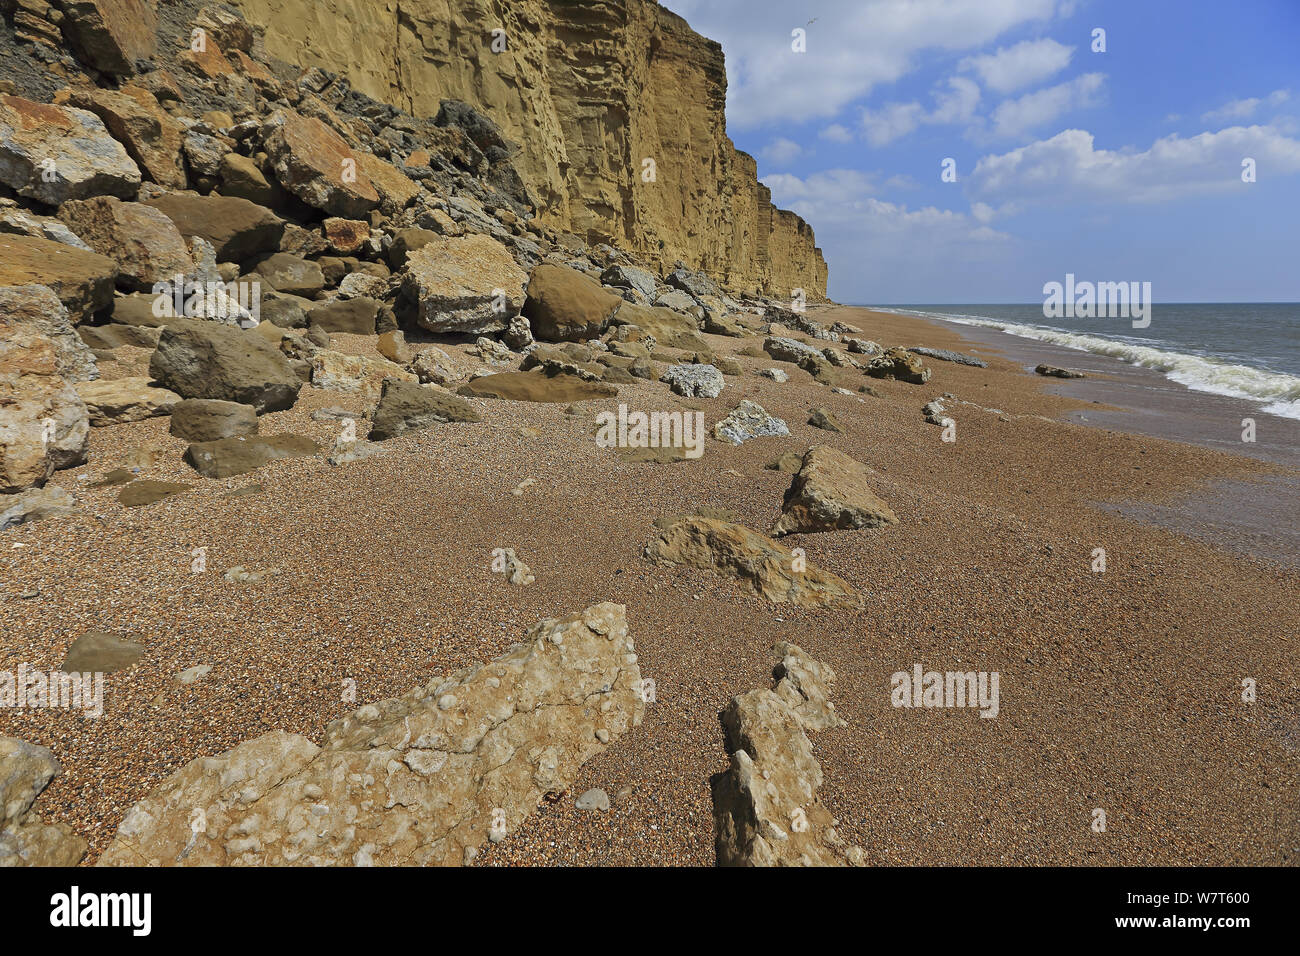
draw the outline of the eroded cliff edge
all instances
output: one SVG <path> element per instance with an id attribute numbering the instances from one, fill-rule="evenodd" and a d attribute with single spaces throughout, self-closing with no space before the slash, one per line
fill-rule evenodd
<path id="1" fill-rule="evenodd" d="M 488 112 L 522 149 L 515 161 L 548 224 L 576 233 L 590 243 L 606 241 L 634 250 L 650 262 L 670 266 L 679 259 L 737 291 L 752 289 L 780 298 L 802 288 L 810 300 L 825 298 L 828 269 L 810 226 L 797 215 L 773 207 L 769 190 L 757 181 L 755 159 L 736 149 L 725 131 L 726 73 L 721 45 L 695 33 L 682 18 L 646 0 L 234 0 L 251 22 L 265 28 L 264 44 L 270 56 L 343 74 L 357 90 L 421 116 L 433 116 L 444 99 L 461 99 Z M 643 175 L 647 158 L 655 161 L 653 182 Z"/>

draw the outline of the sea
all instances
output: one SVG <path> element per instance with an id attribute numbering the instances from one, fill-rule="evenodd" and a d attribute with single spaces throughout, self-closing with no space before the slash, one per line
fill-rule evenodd
<path id="1" fill-rule="evenodd" d="M 867 308 L 994 330 L 1067 348 L 1111 357 L 1132 365 L 1155 370 L 1189 389 L 1247 400 L 1265 413 L 1300 421 L 1300 303 L 1157 303 L 1152 306 L 1150 326 L 1136 330 L 1127 318 L 1045 318 L 1042 302 L 1031 304 L 945 304 L 871 305 Z"/>

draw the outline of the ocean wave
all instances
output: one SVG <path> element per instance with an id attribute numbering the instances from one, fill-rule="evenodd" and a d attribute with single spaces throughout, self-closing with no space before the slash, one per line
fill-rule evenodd
<path id="1" fill-rule="evenodd" d="M 977 316 L 898 309 L 884 310 L 994 329 L 1010 334 L 1080 351 L 1113 357 L 1129 364 L 1162 372 L 1169 379 L 1190 389 L 1263 403 L 1261 411 L 1281 417 L 1300 419 L 1300 377 L 1218 360 L 1210 357 L 1162 349 L 1136 341 L 1125 341 L 1047 327 L 1041 327 Z"/>

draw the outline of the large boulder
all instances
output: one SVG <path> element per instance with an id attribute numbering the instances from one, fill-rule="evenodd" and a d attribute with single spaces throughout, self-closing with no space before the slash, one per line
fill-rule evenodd
<path id="1" fill-rule="evenodd" d="M 152 417 L 166 416 L 183 399 L 169 389 L 153 387 L 148 377 L 128 377 L 114 380 L 100 380 L 79 384 L 76 389 L 86 406 L 92 425 L 99 426 L 139 421 Z"/>
<path id="2" fill-rule="evenodd" d="M 197 758 L 173 774 L 129 811 L 99 862 L 103 866 L 248 865 L 462 865 L 473 861 L 487 841 L 500 842 L 519 829 L 547 795 L 563 794 L 574 782 L 582 765 L 640 722 L 644 707 L 640 673 L 623 606 L 605 602 L 559 619 L 546 619 L 528 630 L 524 640 L 497 659 L 431 681 L 401 697 L 376 702 L 326 726 L 321 747 L 302 736 L 276 730 L 215 756 Z M 192 824 L 192 808 L 204 807 L 203 826 Z"/>
<path id="3" fill-rule="evenodd" d="M 634 327 L 644 336 L 651 336 L 658 347 L 672 348 L 696 352 L 710 352 L 710 346 L 699 334 L 698 323 L 688 315 L 667 308 L 629 303 L 623 303 L 611 322 L 620 327 L 617 331 L 626 335 L 628 329 Z"/>
<path id="4" fill-rule="evenodd" d="M 144 0 L 61 0 L 58 6 L 63 15 L 61 27 L 70 44 L 81 60 L 100 72 L 120 76 L 136 73 L 136 62 L 153 57 L 156 47 L 157 16 L 154 3 Z"/>
<path id="5" fill-rule="evenodd" d="M 600 278 L 605 285 L 634 290 L 649 300 L 654 296 L 658 283 L 657 277 L 645 270 L 633 266 L 621 264 L 613 264 L 606 269 Z"/>
<path id="6" fill-rule="evenodd" d="M 0 495 L 43 485 L 55 470 L 76 466 L 86 461 L 90 424 L 86 407 L 64 371 L 74 371 L 65 357 L 69 351 L 44 332 L 40 324 L 23 321 L 22 316 L 0 311 Z"/>
<path id="7" fill-rule="evenodd" d="M 853 529 L 872 528 L 899 522 L 897 516 L 869 487 L 871 470 L 847 455 L 831 447 L 823 445 L 811 448 L 804 457 L 802 465 L 785 496 L 782 515 L 773 529 L 773 535 Z"/>
<path id="8" fill-rule="evenodd" d="M 423 386 L 416 383 L 390 379 L 384 382 L 380 401 L 372 416 L 372 427 L 368 438 L 373 441 L 381 441 L 407 432 L 452 422 L 481 422 L 481 416 L 477 409 L 464 399 L 450 393 Z"/>
<path id="9" fill-rule="evenodd" d="M 58 374 L 67 381 L 75 383 L 91 381 L 99 376 L 95 355 L 73 327 L 72 318 L 53 290 L 43 285 L 0 285 L 0 322 L 11 331 L 16 327 L 32 329 L 47 337 L 53 345 Z"/>
<path id="10" fill-rule="evenodd" d="M 325 280 L 320 264 L 285 252 L 277 252 L 257 264 L 254 271 L 274 290 L 281 293 L 311 299 L 320 294 L 325 286 Z"/>
<path id="11" fill-rule="evenodd" d="M 542 263 L 534 268 L 528 280 L 527 295 L 522 314 L 529 319 L 534 337 L 543 341 L 583 341 L 601 336 L 608 327 L 611 319 L 623 304 L 623 299 L 605 289 L 596 281 L 576 270 L 551 263 Z"/>
<path id="12" fill-rule="evenodd" d="M 502 330 L 524 305 L 524 289 L 529 277 L 516 263 L 508 248 L 489 236 L 474 234 L 460 237 L 437 237 L 407 252 L 403 282 L 404 295 L 417 306 L 417 321 L 422 327 L 435 332 L 485 332 Z"/>
<path id="13" fill-rule="evenodd" d="M 76 498 L 69 492 L 52 484 L 39 488 L 31 488 L 16 494 L 0 494 L 0 532 L 21 524 L 43 520 L 50 517 L 74 514 L 76 510 Z"/>
<path id="14" fill-rule="evenodd" d="M 111 195 L 128 199 L 136 197 L 141 181 L 140 170 L 97 116 L 85 110 L 37 103 L 16 96 L 0 94 L 0 180 L 21 195 L 55 206 L 67 200 L 100 195 Z"/>
<path id="15" fill-rule="evenodd" d="M 182 189 L 187 185 L 182 151 L 183 129 L 179 122 L 162 109 L 152 92 L 136 85 L 126 84 L 120 90 L 92 89 L 61 91 L 56 98 L 65 97 L 69 105 L 89 111 L 99 117 L 115 139 L 121 143 L 147 179 L 163 186 Z"/>
<path id="16" fill-rule="evenodd" d="M 749 400 L 742 400 L 727 416 L 716 423 L 714 427 L 714 436 L 719 440 L 738 445 L 755 438 L 767 436 L 789 436 L 790 432 L 786 422 L 768 413 L 761 405 Z"/>
<path id="17" fill-rule="evenodd" d="M 204 477 L 218 479 L 236 476 L 252 471 L 276 460 L 313 455 L 321 449 L 313 439 L 286 433 L 267 437 L 241 436 L 191 444 L 184 454 L 184 460 Z"/>
<path id="18" fill-rule="evenodd" d="M 302 383 L 285 356 L 271 341 L 255 332 L 213 322 L 177 320 L 164 328 L 149 366 L 150 373 L 160 384 L 186 398 L 220 399 L 253 406 L 259 413 L 284 410 L 294 405 Z"/>
<path id="19" fill-rule="evenodd" d="M 894 379 L 914 384 L 925 384 L 931 376 L 931 370 L 923 364 L 920 356 L 904 348 L 889 348 L 883 355 L 870 361 L 865 370 L 868 376 L 884 379 Z"/>
<path id="20" fill-rule="evenodd" d="M 50 240 L 17 235 L 0 235 L 0 286 L 45 286 L 54 293 L 77 323 L 112 304 L 118 270 L 114 262 L 107 257 Z"/>
<path id="21" fill-rule="evenodd" d="M 0 868 L 21 866 L 74 867 L 85 855 L 88 844 L 65 824 L 45 824 L 32 809 L 35 800 L 62 769 L 50 750 L 16 738 L 0 736 Z"/>
<path id="22" fill-rule="evenodd" d="M 147 205 L 157 208 L 173 221 L 184 236 L 198 236 L 212 245 L 218 262 L 241 262 L 263 253 L 277 252 L 286 224 L 268 209 L 241 198 L 221 196 L 203 196 L 175 193 L 156 197 L 146 201 Z"/>
<path id="23" fill-rule="evenodd" d="M 717 398 L 724 387 L 723 373 L 713 365 L 705 364 L 679 364 L 668 367 L 660 377 L 660 381 L 668 384 L 673 392 L 683 396 L 713 398 Z"/>
<path id="24" fill-rule="evenodd" d="M 334 216 L 359 218 L 379 203 L 380 198 L 354 153 L 342 137 L 319 119 L 302 116 L 291 110 L 281 109 L 273 113 L 262 126 L 264 148 L 272 163 L 278 180 L 283 187 L 308 205 Z"/>
<path id="25" fill-rule="evenodd" d="M 646 556 L 655 563 L 683 565 L 719 571 L 747 582 L 759 595 L 774 603 L 790 603 L 801 606 L 857 606 L 858 600 L 851 586 L 840 577 L 815 567 L 802 554 L 798 555 L 769 538 L 740 525 L 702 516 L 687 516 L 675 522 L 646 547 Z"/>
<path id="26" fill-rule="evenodd" d="M 172 220 L 156 208 L 136 202 L 124 202 L 113 197 L 96 197 L 91 199 L 68 201 L 60 207 L 59 218 L 96 252 L 114 261 L 119 268 L 118 283 L 129 290 L 148 291 L 156 282 L 171 281 L 176 275 L 185 276 L 194 271 L 195 267 L 188 247 Z"/>
<path id="27" fill-rule="evenodd" d="M 382 393 L 386 382 L 390 380 L 414 383 L 418 380 L 415 374 L 385 359 L 362 356 L 347 355 L 330 349 L 321 348 L 315 350 L 309 358 L 311 369 L 311 384 L 317 388 L 358 394 L 368 402 L 377 400 Z"/>

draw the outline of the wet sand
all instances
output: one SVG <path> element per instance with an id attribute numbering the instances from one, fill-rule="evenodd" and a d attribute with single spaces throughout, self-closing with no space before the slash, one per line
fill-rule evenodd
<path id="1" fill-rule="evenodd" d="M 717 714 L 731 696 L 769 683 L 773 642 L 792 639 L 840 675 L 833 699 L 847 726 L 813 736 L 826 780 L 821 793 L 846 841 L 863 846 L 871 864 L 1290 864 L 1300 858 L 1300 601 L 1300 573 L 1258 557 L 1098 506 L 1124 501 L 1166 506 L 1212 482 L 1294 481 L 1295 471 L 1282 464 L 1070 420 L 1097 410 L 968 336 L 915 319 L 844 308 L 817 311 L 818 320 L 848 322 L 884 345 L 926 345 L 981 354 L 988 370 L 935 361 L 927 386 L 870 380 L 851 368 L 840 373 L 845 388 L 868 384 L 880 395 L 837 395 L 796 368 L 739 352 L 762 339 L 708 339 L 745 368 L 716 399 L 683 400 L 645 381 L 569 417 L 562 406 L 479 400 L 483 423 L 443 426 L 388 441 L 386 456 L 333 469 L 321 458 L 283 461 L 228 482 L 200 479 L 179 460 L 185 445 L 167 435 L 165 419 L 93 431 L 91 464 L 55 478 L 82 498 L 86 515 L 17 528 L 0 548 L 0 666 L 56 666 L 75 637 L 92 628 L 138 635 L 149 651 L 137 666 L 110 676 L 106 714 L 96 722 L 62 711 L 0 712 L 0 731 L 52 747 L 65 769 L 36 807 L 89 837 L 95 859 L 132 803 L 185 762 L 277 727 L 319 739 L 325 721 L 454 669 L 496 657 L 534 621 L 609 599 L 625 604 L 643 671 L 658 687 L 643 724 L 584 766 L 570 793 L 481 857 L 481 864 L 713 864 L 709 776 L 727 766 Z M 651 566 L 640 556 L 656 518 L 705 506 L 726 507 L 758 531 L 774 524 L 789 477 L 763 465 L 817 443 L 831 444 L 877 470 L 879 492 L 901 519 L 890 529 L 793 536 L 812 562 L 843 576 L 866 597 L 861 610 L 806 610 L 767 604 L 736 582 L 706 571 Z M 793 437 L 758 439 L 736 449 L 710 440 L 700 460 L 633 464 L 593 442 L 595 414 L 623 402 L 644 410 L 703 409 L 709 426 L 746 397 L 788 421 Z M 1002 710 L 992 721 L 971 710 L 893 709 L 889 675 L 917 663 L 928 669 L 999 671 Z M 119 506 L 115 489 L 86 487 L 143 445 L 159 449 L 146 477 L 194 483 L 195 490 L 138 510 Z M 264 419 L 263 434 L 290 429 L 328 442 L 338 428 L 308 418 L 323 405 L 364 408 L 360 399 L 306 388 L 297 408 Z M 491 550 L 512 546 L 537 576 L 532 587 L 514 587 L 490 571 Z M 970 405 L 952 405 L 956 444 L 921 419 L 921 405 L 947 391 Z M 572 798 L 593 786 L 627 794 L 608 815 L 577 811 Z M 279 570 L 259 585 L 227 585 L 220 574 L 232 565 Z M 845 426 L 840 435 L 805 425 L 813 406 L 827 406 Z M 202 682 L 180 686 L 174 675 L 201 662 L 214 668 Z M 190 574 L 190 550 L 207 546 L 209 573 Z M 371 342 L 336 335 L 336 348 L 366 353 Z M 338 688 L 346 677 L 357 680 L 357 704 L 343 703 Z M 779 366 L 791 374 L 785 385 L 757 376 L 758 369 Z M 1258 681 L 1258 700 L 1241 701 L 1242 678 Z M 228 490 L 258 483 L 262 493 L 231 499 Z M 1107 571 L 1092 571 L 1095 548 L 1106 548 Z M 1099 807 L 1109 821 L 1103 834 L 1091 828 Z"/>

